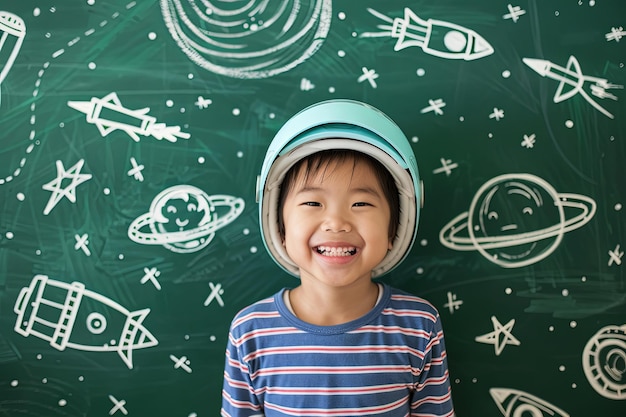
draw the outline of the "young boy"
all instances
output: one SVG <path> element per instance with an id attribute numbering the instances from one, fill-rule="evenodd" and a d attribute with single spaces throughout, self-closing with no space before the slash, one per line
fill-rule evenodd
<path id="1" fill-rule="evenodd" d="M 286 271 L 300 278 L 300 285 L 292 289 L 285 289 L 240 311 L 232 322 L 226 356 L 221 416 L 454 416 L 443 333 L 438 312 L 427 301 L 371 280 L 394 268 L 407 254 L 415 239 L 421 194 L 416 162 L 409 143 L 399 128 L 381 112 L 365 104 L 347 100 L 332 100 L 311 106 L 291 118 L 277 134 L 268 150 L 259 182 L 260 220 L 263 240 L 271 256 Z"/>

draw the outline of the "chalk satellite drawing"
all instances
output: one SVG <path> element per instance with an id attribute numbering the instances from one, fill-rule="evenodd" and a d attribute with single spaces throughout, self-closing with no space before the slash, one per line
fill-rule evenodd
<path id="1" fill-rule="evenodd" d="M 604 327 L 596 332 L 589 340 L 583 349 L 582 358 L 583 369 L 588 381 L 596 392 L 607 398 L 617 400 L 626 400 L 626 324 L 619 326 L 612 325 Z"/>
<path id="2" fill-rule="evenodd" d="M 322 45 L 330 29 L 332 6 L 331 0 L 317 0 L 306 2 L 295 0 L 254 0 L 247 2 L 204 2 L 200 5 L 192 0 L 160 0 L 164 21 L 172 37 L 184 53 L 195 63 L 208 71 L 235 78 L 257 79 L 271 77 L 289 70 L 309 59 Z"/>
<path id="3" fill-rule="evenodd" d="M 151 309 L 144 309 L 132 312 L 112 300 L 92 291 L 86 289 L 84 284 L 77 282 L 68 283 L 51 279 L 44 275 L 37 275 L 32 280 L 29 287 L 22 289 L 15 303 L 14 311 L 17 315 L 14 331 L 26 337 L 31 335 L 47 341 L 53 348 L 62 351 L 67 348 L 86 351 L 103 352 L 117 352 L 129 369 L 133 369 L 133 350 L 147 348 L 158 345 L 157 340 L 143 324 Z"/>
<path id="4" fill-rule="evenodd" d="M 559 193 L 547 181 L 532 174 L 506 174 L 493 178 L 482 185 L 473 198 L 468 211 L 460 214 L 442 228 L 439 237 L 442 244 L 451 249 L 461 251 L 469 251 L 476 250 L 488 260 L 505 268 L 516 268 L 533 264 L 550 255 L 560 243 L 564 234 L 579 228 L 588 223 L 595 214 L 596 202 L 590 198 L 582 195 L 567 193 Z"/>

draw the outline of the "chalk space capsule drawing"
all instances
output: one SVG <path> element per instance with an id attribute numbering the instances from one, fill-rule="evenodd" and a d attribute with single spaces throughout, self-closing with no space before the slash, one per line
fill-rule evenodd
<path id="1" fill-rule="evenodd" d="M 582 358 L 583 368 L 585 375 L 595 391 L 604 397 L 616 400 L 626 400 L 626 325 L 618 326 L 613 325 L 602 328 L 593 336 L 588 341 L 583 351 Z"/>
<path id="2" fill-rule="evenodd" d="M 14 311 L 17 315 L 14 331 L 26 337 L 31 335 L 49 342 L 52 347 L 60 351 L 67 348 L 85 351 L 102 352 L 117 352 L 128 368 L 133 369 L 133 350 L 147 348 L 158 345 L 158 340 L 144 327 L 143 322 L 151 310 L 145 309 L 132 312 L 112 300 L 85 288 L 84 284 L 77 282 L 67 283 L 51 279 L 44 275 L 36 275 L 28 287 L 22 288 L 14 306 Z"/>
<path id="3" fill-rule="evenodd" d="M 457 216 L 441 229 L 439 239 L 444 246 L 461 251 L 477 250 L 488 260 L 506 268 L 513 268 L 526 266 L 545 258 L 553 252 L 560 243 L 564 234 L 579 228 L 588 223 L 595 214 L 596 204 L 591 198 L 577 194 L 559 193 L 545 180 L 530 174 L 505 174 L 491 179 L 481 186 L 474 196 L 468 211 Z"/>

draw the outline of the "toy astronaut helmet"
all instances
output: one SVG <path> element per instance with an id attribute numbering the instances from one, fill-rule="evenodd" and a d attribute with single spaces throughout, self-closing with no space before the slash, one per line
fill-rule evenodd
<path id="1" fill-rule="evenodd" d="M 263 242 L 273 260 L 283 269 L 294 276 L 299 276 L 299 268 L 289 257 L 283 245 L 278 222 L 279 198 L 281 185 L 286 173 L 296 163 L 307 156 L 323 150 L 334 149 L 352 150 L 364 153 L 379 161 L 392 175 L 399 192 L 399 222 L 396 235 L 392 242 L 392 248 L 381 262 L 372 272 L 373 277 L 382 275 L 392 270 L 406 257 L 415 240 L 423 194 L 416 159 L 409 142 L 399 127 L 387 116 L 379 110 L 362 102 L 343 99 L 334 99 L 311 105 L 290 118 L 275 135 L 267 151 L 257 183 L 257 201 L 259 205 L 260 226 Z"/>

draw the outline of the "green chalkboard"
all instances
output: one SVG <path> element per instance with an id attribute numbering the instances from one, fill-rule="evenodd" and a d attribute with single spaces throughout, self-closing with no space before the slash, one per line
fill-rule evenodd
<path id="1" fill-rule="evenodd" d="M 282 0 L 270 1 L 112 0 L 4 1 L 0 5 L 0 414 L 4 416 L 219 416 L 224 355 L 229 322 L 240 308 L 298 282 L 281 271 L 266 254 L 259 232 L 255 186 L 266 148 L 282 123 L 305 106 L 331 97 L 367 101 L 392 116 L 413 143 L 426 195 L 416 243 L 405 263 L 381 280 L 430 300 L 439 310 L 444 324 L 456 412 L 459 417 L 626 416 L 626 90 L 626 4 L 621 0 L 466 0 L 412 1 Z"/>

